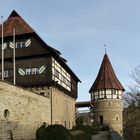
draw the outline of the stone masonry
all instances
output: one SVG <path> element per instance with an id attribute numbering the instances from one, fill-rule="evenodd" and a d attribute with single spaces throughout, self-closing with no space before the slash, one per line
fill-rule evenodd
<path id="1" fill-rule="evenodd" d="M 104 124 L 109 125 L 113 130 L 117 132 L 118 132 L 121 136 L 123 132 L 122 128 L 123 130 L 122 123 L 122 117 L 123 105 L 123 101 L 118 99 L 106 99 L 102 100 L 96 101 L 96 105 L 94 106 L 96 106 L 95 115 L 96 122 L 99 122 L 100 116 L 103 116 L 104 118 Z"/>
<path id="2" fill-rule="evenodd" d="M 48 98 L 37 94 L 26 90 L 22 88 L 11 85 L 4 82 L 0 82 L 0 130 L 0 140 L 4 140 L 11 139 L 11 137 L 15 140 L 34 139 L 35 137 L 36 129 L 41 126 L 43 122 L 51 123 L 50 122 L 50 118 L 51 120 L 50 113 L 50 99 Z"/>
<path id="3" fill-rule="evenodd" d="M 41 126 L 43 122 L 45 122 L 49 124 L 61 124 L 67 128 L 70 129 L 75 125 L 75 104 L 76 100 L 73 98 L 65 94 L 56 88 L 54 87 L 46 87 L 38 89 L 30 89 L 26 90 L 20 87 L 14 86 L 5 82 L 0 82 L 0 108 L 1 106 L 0 113 L 0 140 L 6 140 L 10 139 L 19 140 L 28 140 L 35 139 L 35 135 L 37 128 Z M 40 93 L 40 92 L 45 94 L 43 95 L 38 94 Z"/>

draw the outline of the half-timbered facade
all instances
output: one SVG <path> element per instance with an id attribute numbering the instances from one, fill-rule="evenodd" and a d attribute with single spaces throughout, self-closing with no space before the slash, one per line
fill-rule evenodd
<path id="1" fill-rule="evenodd" d="M 4 80 L 8 81 L 12 83 L 13 81 L 13 49 L 15 45 L 16 73 L 16 85 L 19 85 L 28 88 L 52 86 L 52 85 L 56 87 L 75 99 L 77 98 L 77 85 L 79 81 L 79 79 L 78 78 L 68 66 L 65 59 L 61 57 L 61 53 L 57 50 L 53 48 L 46 44 L 30 26 L 14 11 L 13 11 L 6 21 L 3 24 L 4 41 L 3 45 L 4 53 Z M 13 38 L 13 29 L 15 29 L 15 43 L 14 45 Z M 2 29 L 0 26 L 0 33 L 2 32 L 1 29 Z M 0 55 L 1 57 L 1 53 L 0 51 Z"/>
<path id="2" fill-rule="evenodd" d="M 46 120 L 47 124 L 61 124 L 70 129 L 75 123 L 75 104 L 77 97 L 78 87 L 78 82 L 80 82 L 79 78 L 75 74 L 68 66 L 65 59 L 61 57 L 61 53 L 59 51 L 45 43 L 41 38 L 22 18 L 17 12 L 13 11 L 10 15 L 7 20 L 3 22 L 0 26 L 0 45 L 1 50 L 3 49 L 4 69 L 3 73 L 4 81 L 14 83 L 15 78 L 15 85 L 30 91 L 33 95 L 37 93 L 39 99 L 44 98 L 40 106 L 43 106 L 44 101 L 46 98 L 46 103 L 43 107 L 47 106 L 46 110 L 50 113 L 47 115 L 43 113 L 40 109 L 40 115 L 36 121 L 40 122 L 39 124 Z M 20 95 L 20 88 L 17 88 L 19 91 L 16 91 L 17 95 L 14 94 L 16 88 L 9 90 L 11 88 L 8 88 L 8 93 L 13 93 L 13 97 L 8 97 L 6 105 L 1 103 L 3 107 L 1 109 L 1 115 L 3 110 L 8 110 L 10 113 L 9 119 L 12 123 L 21 123 L 21 121 L 24 126 L 24 120 L 19 117 L 17 122 L 13 116 L 16 116 L 17 113 L 20 114 L 23 107 L 19 105 L 21 101 L 24 105 L 25 99 L 24 95 Z M 2 78 L 2 57 L 0 57 L 0 78 Z M 17 110 L 11 110 L 11 106 L 15 105 L 16 103 L 18 107 Z M 32 99 L 26 94 L 27 101 L 32 102 Z M 27 120 L 32 122 L 30 125 L 34 125 L 34 128 L 37 126 L 33 122 L 35 120 Z M 28 118 L 28 115 L 38 115 L 31 112 L 24 118 Z M 40 103 L 34 100 L 34 107 Z M 15 132 L 19 133 L 21 130 L 24 134 L 24 130 L 20 129 Z M 10 98 L 13 102 L 13 98 L 15 104 L 10 104 Z M 27 112 L 32 108 L 25 108 L 25 112 Z M 34 135 L 36 130 L 34 129 L 31 134 Z M 27 139 L 34 139 L 30 135 Z M 2 51 L 0 52 L 0 56 L 2 56 Z M 14 55 L 14 47 L 15 49 L 15 58 Z M 15 61 L 15 68 L 14 65 L 14 59 Z M 1 120 L 6 122 L 7 120 Z M 15 69 L 15 75 L 14 72 L 14 67 Z M 3 25 L 3 30 L 1 29 Z M 15 35 L 13 34 L 15 30 Z M 1 35 L 3 31 L 3 36 Z M 16 100 L 20 99 L 20 101 Z M 12 94 L 9 95 L 12 96 Z M 48 118 L 45 117 L 48 116 Z"/>

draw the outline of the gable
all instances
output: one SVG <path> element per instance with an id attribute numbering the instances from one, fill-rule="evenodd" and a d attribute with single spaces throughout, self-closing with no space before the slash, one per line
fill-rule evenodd
<path id="1" fill-rule="evenodd" d="M 3 22 L 3 35 L 6 36 L 12 36 L 13 34 L 13 29 L 15 28 L 16 35 L 28 33 L 30 33 L 34 32 L 32 28 L 18 15 L 15 11 L 13 11 L 6 21 Z M 2 36 L 2 25 L 0 25 L 0 36 Z"/>

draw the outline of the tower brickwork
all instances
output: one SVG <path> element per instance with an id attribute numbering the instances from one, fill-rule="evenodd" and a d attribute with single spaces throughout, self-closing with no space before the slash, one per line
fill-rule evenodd
<path id="1" fill-rule="evenodd" d="M 98 74 L 96 79 L 93 84 L 89 92 L 91 93 L 91 100 L 94 101 L 95 101 L 95 122 L 102 126 L 107 125 L 114 131 L 118 132 L 121 136 L 123 132 L 122 119 L 123 103 L 122 96 L 124 89 L 123 87 L 117 78 L 111 64 L 107 54 L 105 54 L 103 60 Z"/>

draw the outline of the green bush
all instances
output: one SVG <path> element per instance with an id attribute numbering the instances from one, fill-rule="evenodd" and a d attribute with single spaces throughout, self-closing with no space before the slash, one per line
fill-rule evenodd
<path id="1" fill-rule="evenodd" d="M 72 130 L 81 130 L 90 135 L 94 135 L 98 133 L 98 130 L 96 126 L 80 125 L 76 125 L 78 126 L 74 126 Z"/>
<path id="2" fill-rule="evenodd" d="M 75 122 L 77 126 L 78 125 L 83 125 L 84 121 L 84 118 L 85 117 L 81 116 L 77 118 Z"/>
<path id="3" fill-rule="evenodd" d="M 84 132 L 85 131 L 79 130 L 74 130 L 76 131 L 71 131 L 71 136 L 72 134 L 71 139 L 72 140 L 91 140 L 91 137 Z"/>
<path id="4" fill-rule="evenodd" d="M 91 136 L 97 134 L 97 129 L 94 125 L 94 127 L 81 125 L 74 126 L 72 130 L 70 131 L 69 131 L 64 127 L 61 125 L 51 125 L 46 128 L 45 124 L 44 126 L 43 124 L 37 131 L 37 140 L 91 140 Z"/>
<path id="5" fill-rule="evenodd" d="M 45 136 L 46 132 L 46 127 L 47 126 L 43 125 L 38 129 L 37 128 L 36 135 L 36 139 L 39 140 L 45 140 L 46 136 L 45 138 L 46 134 Z"/>
<path id="6" fill-rule="evenodd" d="M 70 137 L 71 139 L 70 133 L 66 128 L 61 125 L 52 125 L 46 128 L 46 136 L 47 140 L 71 140 Z"/>
<path id="7" fill-rule="evenodd" d="M 64 127 L 61 125 L 51 125 L 46 128 L 41 128 L 40 126 L 40 130 L 39 128 L 37 132 L 38 136 L 37 134 L 38 137 L 37 140 L 71 140 L 71 136 L 69 131 Z"/>
<path id="8" fill-rule="evenodd" d="M 91 140 L 91 136 L 97 134 L 98 132 L 97 127 L 93 127 L 86 125 L 87 126 L 83 125 L 76 125 L 76 127 L 75 125 L 71 131 L 72 139 L 73 140 Z"/>

